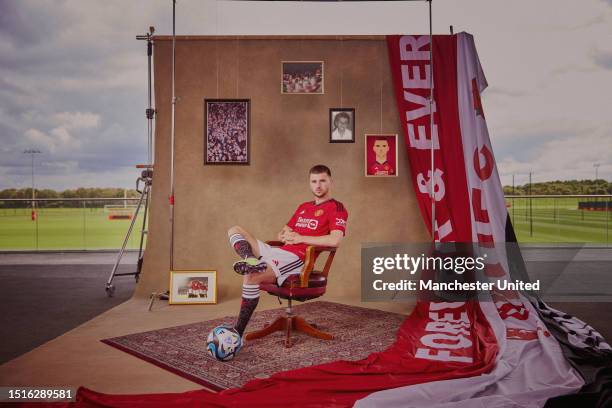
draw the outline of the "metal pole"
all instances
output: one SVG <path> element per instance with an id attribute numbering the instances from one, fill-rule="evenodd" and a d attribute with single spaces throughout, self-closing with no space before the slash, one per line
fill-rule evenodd
<path id="1" fill-rule="evenodd" d="M 512 220 L 514 223 L 515 219 L 515 204 L 514 197 L 512 199 Z M 512 177 L 512 195 L 514 196 L 515 194 L 515 175 L 513 172 Z"/>
<path id="2" fill-rule="evenodd" d="M 532 204 L 532 196 L 531 198 L 532 192 L 532 172 L 530 172 L 529 175 L 529 210 L 530 230 L 530 236 L 533 237 L 533 223 Z"/>
<path id="3" fill-rule="evenodd" d="M 34 156 L 35 150 L 31 150 L 31 170 L 32 192 L 32 212 L 31 217 L 35 222 L 35 246 L 37 251 L 39 248 L 39 236 L 38 223 L 38 219 L 36 211 L 34 183 Z"/>
<path id="4" fill-rule="evenodd" d="M 434 145 L 434 130 L 433 107 L 433 100 L 434 96 L 433 87 L 434 65 L 433 56 L 433 45 L 432 22 L 432 0 L 428 0 L 429 20 L 430 60 L 430 89 L 429 104 L 430 126 L 430 135 L 431 145 L 430 152 L 431 170 L 430 183 L 431 191 L 430 195 L 431 199 L 432 227 L 431 227 L 434 243 L 437 242 L 435 234 L 436 230 L 436 219 L 435 196 L 435 180 Z"/>
<path id="5" fill-rule="evenodd" d="M 153 164 L 154 156 L 153 131 L 153 124 L 154 112 L 152 106 L 152 48 L 153 44 L 151 38 L 154 32 L 154 27 L 150 27 L 147 44 L 148 76 L 148 109 L 147 113 L 148 151 L 148 163 L 149 165 Z"/>
<path id="6" fill-rule="evenodd" d="M 36 149 L 27 149 L 22 153 L 31 155 L 31 188 L 32 192 L 31 203 L 31 220 L 35 222 L 35 247 L 38 251 L 39 242 L 38 235 L 38 218 L 36 212 L 35 184 L 34 173 L 34 155 L 42 152 Z"/>
<path id="7" fill-rule="evenodd" d="M 173 248 L 174 250 L 174 167 L 175 132 L 175 107 L 176 103 L 175 86 L 175 54 L 176 42 L 175 19 L 176 0 L 172 0 L 172 68 L 171 72 L 172 76 L 172 89 L 171 112 L 171 138 L 170 161 L 170 193 L 169 197 L 170 215 L 170 270 L 174 270 Z"/>

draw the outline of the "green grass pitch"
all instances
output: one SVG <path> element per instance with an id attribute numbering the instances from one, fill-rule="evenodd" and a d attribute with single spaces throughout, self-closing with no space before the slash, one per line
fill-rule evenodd
<path id="1" fill-rule="evenodd" d="M 31 209 L 0 209 L 0 250 L 58 250 L 63 249 L 74 250 L 119 249 L 122 244 L 129 227 L 130 220 L 108 220 L 108 214 L 101 208 L 39 208 L 37 212 L 37 221 L 31 221 Z M 140 214 L 127 246 L 128 249 L 138 249 L 142 219 Z"/>
<path id="2" fill-rule="evenodd" d="M 102 208 L 66 208 L 38 209 L 38 221 L 31 221 L 29 208 L 19 209 L 0 209 L 0 250 L 59 250 L 68 249 L 77 250 L 116 249 L 120 248 L 129 226 L 130 220 L 110 220 Z M 612 244 L 612 211 L 578 211 L 578 198 L 563 198 L 561 199 L 532 199 L 531 213 L 528 199 L 507 199 L 508 211 L 511 216 L 519 242 L 538 243 L 583 243 Z M 127 247 L 134 250 L 138 247 L 142 222 L 141 213 Z M 532 216 L 530 224 L 530 212 Z"/>
<path id="3" fill-rule="evenodd" d="M 519 242 L 536 243 L 587 243 L 612 244 L 612 211 L 591 211 L 577 210 L 579 198 L 555 198 L 531 199 L 531 210 L 529 199 L 515 199 L 507 198 L 506 202 Z"/>

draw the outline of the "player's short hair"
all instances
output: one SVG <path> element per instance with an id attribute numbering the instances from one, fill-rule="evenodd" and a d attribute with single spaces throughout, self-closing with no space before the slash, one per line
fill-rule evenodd
<path id="1" fill-rule="evenodd" d="M 314 174 L 321 174 L 325 173 L 329 176 L 331 177 L 331 171 L 327 166 L 320 164 L 312 167 L 309 172 L 309 175 Z"/>
<path id="2" fill-rule="evenodd" d="M 338 122 L 340 118 L 345 118 L 349 124 L 351 120 L 349 114 L 345 112 L 338 112 L 334 118 L 334 126 L 337 127 L 338 127 Z"/>

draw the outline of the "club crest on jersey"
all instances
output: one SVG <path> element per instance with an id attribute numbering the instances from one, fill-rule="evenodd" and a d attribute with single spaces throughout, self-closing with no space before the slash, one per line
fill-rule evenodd
<path id="1" fill-rule="evenodd" d="M 314 219 L 299 217 L 295 225 L 296 227 L 312 229 L 312 230 L 316 230 L 318 226 L 318 220 Z"/>
<path id="2" fill-rule="evenodd" d="M 317 217 L 322 216 L 320 215 L 324 214 L 324 210 L 322 209 L 318 209 L 320 210 L 315 211 L 314 215 Z"/>

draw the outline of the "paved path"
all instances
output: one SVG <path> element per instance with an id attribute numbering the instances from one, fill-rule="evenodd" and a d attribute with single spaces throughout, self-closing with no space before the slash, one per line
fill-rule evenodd
<path id="1" fill-rule="evenodd" d="M 0 335 L 1 342 L 0 353 L 0 364 L 20 355 L 70 330 L 130 298 L 135 287 L 135 277 L 117 277 L 114 282 L 116 289 L 114 297 L 110 298 L 106 295 L 105 284 L 109 276 L 116 257 L 115 253 L 68 253 L 64 254 L 0 254 L 0 285 L 2 292 L 0 299 Z M 130 253 L 120 267 L 120 272 L 135 272 L 136 253 Z"/>

